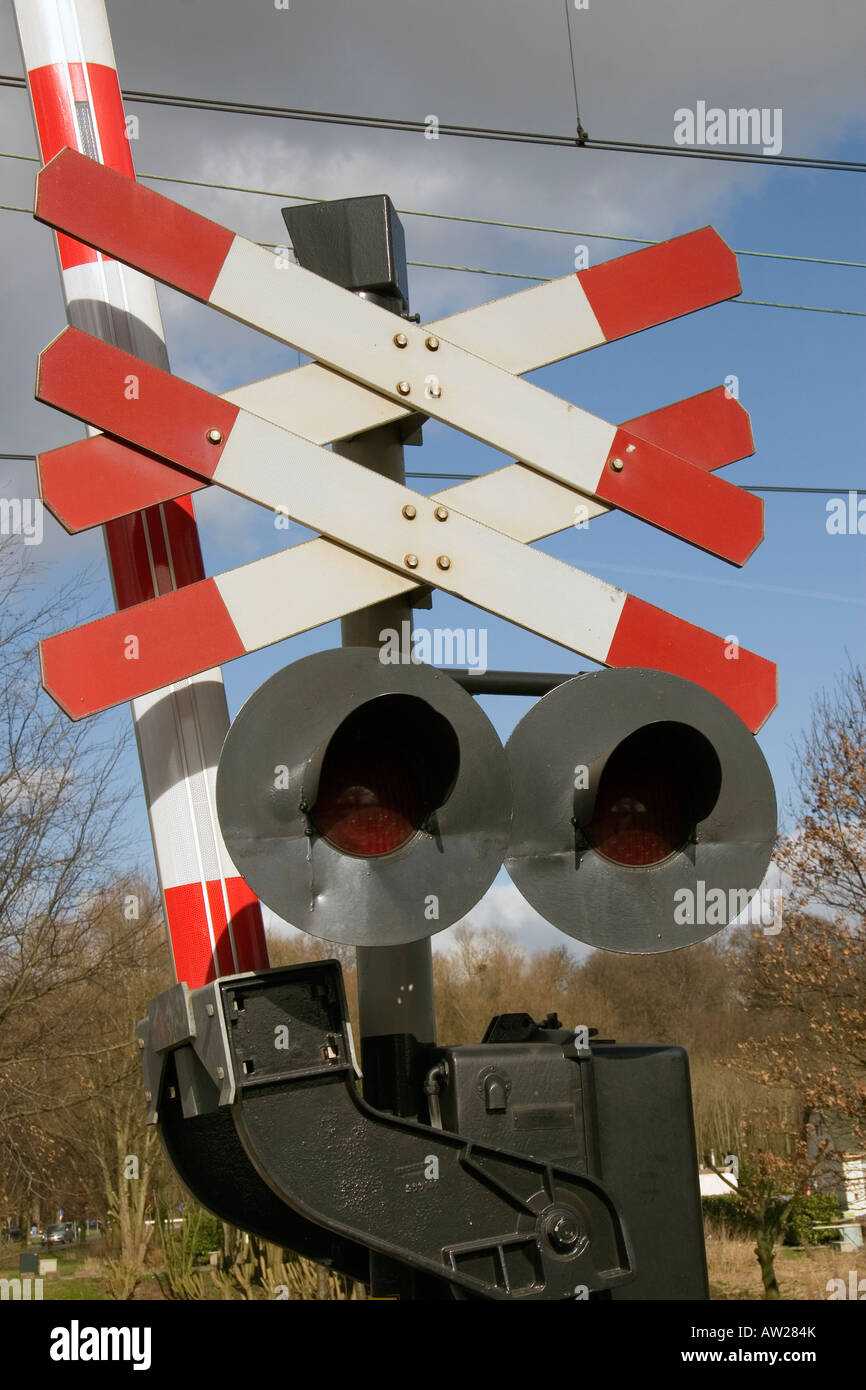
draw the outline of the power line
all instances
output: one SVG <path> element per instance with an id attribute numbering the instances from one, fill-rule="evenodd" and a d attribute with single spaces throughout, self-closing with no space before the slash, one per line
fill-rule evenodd
<path id="1" fill-rule="evenodd" d="M 509 272 L 484 268 L 410 260 L 407 264 L 417 267 L 476 274 L 488 275 L 502 278 L 517 279 L 536 282 L 550 283 L 551 277 L 520 273 L 516 274 Z"/>
<path id="2" fill-rule="evenodd" d="M 791 303 L 764 301 L 740 298 L 732 302 L 763 307 L 825 313 L 846 316 L 866 317 L 866 312 L 819 306 L 814 306 Z"/>
<path id="3" fill-rule="evenodd" d="M 576 137 L 537 132 L 517 131 L 494 127 L 464 126 L 438 122 L 436 135 L 532 145 L 696 159 L 826 171 L 865 173 L 865 162 L 793 156 L 754 154 L 738 151 L 670 146 L 645 142 L 589 139 L 583 142 Z M 122 88 L 122 97 L 130 102 L 230 114 L 387 130 L 405 133 L 428 133 L 428 122 L 399 118 L 384 118 L 225 100 L 198 98 Z M 0 75 L 0 85 L 23 90 L 26 85 L 24 78 L 11 75 Z"/>
<path id="4" fill-rule="evenodd" d="M 836 495 L 858 491 L 850 486 L 841 486 L 837 488 L 787 485 L 768 485 L 750 484 L 746 491 L 796 494 L 801 493 L 831 494 Z M 452 482 L 470 481 L 486 475 L 477 473 L 470 473 L 407 471 L 406 477 L 434 480 L 448 480 Z M 8 453 L 0 452 L 0 460 L 36 462 L 36 455 L 23 453 Z"/>
<path id="5" fill-rule="evenodd" d="M 549 283 L 552 277 L 548 277 L 519 273 L 505 272 L 493 269 L 417 261 L 409 261 L 408 264 L 418 267 L 507 278 Z M 812 306 L 803 304 L 758 300 L 738 297 L 724 302 L 728 303 L 833 314 L 845 316 L 866 317 L 866 311 L 849 310 L 824 306 Z"/>
<path id="6" fill-rule="evenodd" d="M 462 266 L 442 263 L 409 260 L 406 264 L 416 267 L 510 279 L 549 283 L 552 278 L 523 273 L 502 271 L 490 268 Z M 798 310 L 846 316 L 866 317 L 866 311 L 858 311 L 841 309 L 824 306 L 812 306 L 798 304 L 737 298 L 725 302 L 730 303 L 782 309 Z M 0 209 L 21 214 L 33 215 L 31 209 L 14 205 L 0 204 Z M 272 242 L 258 242 L 260 246 L 276 249 L 277 244 Z"/>
<path id="7" fill-rule="evenodd" d="M 576 70 L 571 22 L 570 0 L 564 0 L 567 26 L 568 45 L 575 107 L 577 143 L 582 146 L 586 144 L 588 136 L 582 125 L 580 116 Z"/>
<path id="8" fill-rule="evenodd" d="M 513 230 L 524 230 L 542 233 L 611 241 L 643 246 L 660 245 L 667 238 L 644 238 L 608 233 L 590 233 L 576 229 L 507 221 L 498 219 L 405 208 L 395 209 L 400 215 L 457 222 Z M 305 202 L 319 202 L 328 201 L 317 196 L 172 176 L 163 176 L 136 170 L 136 178 L 142 179 L 273 198 Z M 734 254 L 740 256 L 850 268 L 866 269 L 866 262 L 732 248 Z M 38 157 L 0 151 L 0 157 L 41 164 Z"/>
<path id="9" fill-rule="evenodd" d="M 550 283 L 551 277 L 532 275 L 518 272 L 502 271 L 490 268 L 464 266 L 413 260 L 408 260 L 407 264 L 414 267 L 481 275 L 500 278 L 546 283 Z M 771 308 L 800 310 L 847 316 L 866 317 L 866 311 L 858 311 L 841 309 L 824 306 L 813 306 L 788 303 L 737 298 L 725 302 Z M 15 205 L 0 204 L 0 209 L 21 214 L 33 215 L 31 209 Z M 278 244 L 271 242 L 258 242 L 260 246 L 276 249 Z"/>

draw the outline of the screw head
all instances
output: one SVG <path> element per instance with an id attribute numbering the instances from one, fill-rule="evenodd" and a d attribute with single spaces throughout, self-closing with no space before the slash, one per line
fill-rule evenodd
<path id="1" fill-rule="evenodd" d="M 446 555 L 440 555 L 436 561 L 437 566 L 440 570 L 447 571 L 451 566 L 451 559 Z"/>
<path id="2" fill-rule="evenodd" d="M 623 461 L 619 458 L 613 458 L 609 460 L 609 465 L 612 470 L 618 472 L 622 471 L 624 466 Z"/>
<path id="3" fill-rule="evenodd" d="M 416 507 L 410 503 L 403 506 L 402 511 L 404 518 L 411 520 L 416 518 L 417 512 Z"/>
<path id="4" fill-rule="evenodd" d="M 398 332 L 393 336 L 393 341 L 396 346 L 401 349 L 407 347 L 408 343 L 408 339 L 404 332 Z"/>
<path id="5" fill-rule="evenodd" d="M 206 437 L 208 442 L 214 445 L 221 443 L 223 438 L 222 433 L 218 428 L 212 428 L 207 431 Z"/>
<path id="6" fill-rule="evenodd" d="M 544 1232 L 548 1240 L 555 1250 L 562 1254 L 578 1254 L 587 1245 L 587 1237 L 578 1214 L 570 1211 L 563 1211 L 561 1208 L 552 1212 L 544 1223 Z"/>
<path id="7" fill-rule="evenodd" d="M 561 1216 L 555 1223 L 551 1231 L 551 1236 L 555 1243 L 564 1249 L 573 1247 L 579 1238 L 579 1232 L 576 1222 Z"/>
<path id="8" fill-rule="evenodd" d="M 438 350 L 440 344 L 438 338 L 434 335 L 429 335 L 425 340 L 425 345 L 429 351 L 434 351 Z"/>
<path id="9" fill-rule="evenodd" d="M 409 394 L 411 390 L 411 385 L 407 380 L 402 380 L 397 383 L 396 388 L 397 391 L 400 395 L 405 396 Z"/>
<path id="10" fill-rule="evenodd" d="M 407 568 L 414 569 L 418 567 L 419 561 L 417 555 L 410 553 L 404 557 L 404 563 Z"/>
<path id="11" fill-rule="evenodd" d="M 448 508 L 443 505 L 438 505 L 434 510 L 434 516 L 436 520 L 442 522 L 448 519 L 449 515 Z"/>
<path id="12" fill-rule="evenodd" d="M 210 1004 L 206 1004 L 206 1015 L 209 1017 L 213 1017 L 215 1013 L 214 1005 Z"/>
<path id="13" fill-rule="evenodd" d="M 225 1076 L 225 1069 L 221 1066 L 216 1067 L 216 1075 L 218 1079 L 222 1080 Z"/>

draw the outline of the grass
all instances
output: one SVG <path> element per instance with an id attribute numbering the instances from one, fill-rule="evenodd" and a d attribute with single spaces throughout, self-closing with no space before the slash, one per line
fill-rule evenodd
<path id="1" fill-rule="evenodd" d="M 840 1277 L 848 1288 L 849 1270 L 855 1269 L 859 1280 L 866 1277 L 866 1250 L 839 1252 L 823 1247 L 808 1247 L 797 1249 L 783 1247 L 777 1253 L 775 1265 L 782 1300 L 826 1300 L 828 1296 L 827 1281 Z M 718 1300 L 759 1300 L 763 1298 L 763 1288 L 758 1264 L 754 1251 L 754 1242 L 710 1234 L 706 1242 L 711 1298 Z"/>
<path id="2" fill-rule="evenodd" d="M 829 1279 L 842 1279 L 847 1292 L 850 1270 L 856 1270 L 858 1279 L 866 1279 L 866 1250 L 841 1252 L 819 1247 L 796 1249 L 782 1247 L 776 1255 L 776 1272 L 783 1301 L 827 1300 Z M 709 1232 L 706 1243 L 711 1299 L 721 1301 L 762 1300 L 763 1290 L 753 1242 Z M 45 1301 L 108 1301 L 108 1294 L 101 1273 L 101 1260 L 83 1250 L 58 1252 L 58 1274 L 44 1277 L 43 1293 Z M 147 1274 L 134 1295 L 137 1301 L 163 1297 L 152 1274 Z M 0 1267 L 3 1273 L 17 1274 L 19 1247 L 3 1250 Z M 212 1276 L 213 1271 L 208 1268 L 201 1273 Z"/>
<path id="3" fill-rule="evenodd" d="M 63 1278 L 51 1276 L 45 1279 L 43 1291 L 45 1301 L 94 1301 L 107 1299 L 106 1287 L 102 1278 L 98 1276 Z"/>

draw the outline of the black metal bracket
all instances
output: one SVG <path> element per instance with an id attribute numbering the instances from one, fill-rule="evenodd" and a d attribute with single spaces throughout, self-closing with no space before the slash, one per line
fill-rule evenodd
<path id="1" fill-rule="evenodd" d="M 188 991 L 193 1016 L 208 1020 L 210 1051 L 203 1036 L 190 1036 L 190 1010 L 178 1009 L 176 986 L 171 1004 L 153 1001 L 150 1019 L 138 1026 L 153 1105 L 170 1153 L 184 1127 L 225 1114 L 260 1184 L 309 1235 L 322 1228 L 338 1267 L 356 1264 L 358 1249 L 371 1250 L 448 1281 L 455 1289 L 484 1298 L 567 1299 L 610 1290 L 632 1278 L 633 1262 L 628 1239 L 613 1199 L 600 1183 L 583 1173 L 524 1154 L 501 1151 L 451 1133 L 375 1111 L 360 1098 L 340 966 L 330 961 L 220 979 L 203 991 Z M 168 1053 L 174 1052 L 178 1078 L 186 1069 L 193 1077 L 174 1099 L 166 1095 Z M 177 1020 L 177 1045 L 173 1047 L 165 1020 L 172 1014 Z M 224 1039 L 221 1059 L 217 1059 L 216 1037 Z M 186 1179 L 198 1195 L 197 1174 Z"/>

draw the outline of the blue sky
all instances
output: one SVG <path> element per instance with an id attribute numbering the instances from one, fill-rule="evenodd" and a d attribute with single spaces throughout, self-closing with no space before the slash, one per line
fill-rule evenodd
<path id="1" fill-rule="evenodd" d="M 133 156 L 139 171 L 329 197 L 388 191 L 398 206 L 574 228 L 564 236 L 404 217 L 409 258 L 543 276 L 567 275 L 578 243 L 587 244 L 592 265 L 633 248 L 589 233 L 663 239 L 711 222 L 732 248 L 864 262 L 863 175 L 527 147 L 215 115 L 130 105 L 142 118 Z M 123 85 L 390 115 L 568 132 L 575 125 L 561 6 L 484 3 L 466 15 L 459 5 L 336 4 L 280 14 L 188 0 L 181 6 L 118 0 L 108 6 Z M 672 0 L 650 8 L 622 0 L 574 16 L 582 117 L 591 134 L 672 143 L 674 109 L 697 102 L 782 108 L 785 153 L 862 160 L 865 107 L 859 66 L 864 15 L 856 1 L 726 6 Z M 794 485 L 866 490 L 864 470 L 864 318 L 730 303 L 587 353 L 534 375 L 541 386 L 617 422 L 736 378 L 756 436 L 756 455 L 723 471 L 739 484 Z M 829 535 L 825 494 L 765 494 L 766 540 L 741 572 L 623 515 L 610 515 L 542 543 L 543 548 L 705 628 L 728 635 L 779 664 L 779 707 L 759 735 L 784 810 L 811 700 L 850 661 L 861 661 L 866 630 L 866 535 Z M 24 215 L 0 211 L 6 312 L 0 338 L 5 451 L 30 452 L 81 436 L 78 426 L 31 400 L 36 354 L 63 325 L 51 236 Z M 175 294 L 159 290 L 173 370 L 218 392 L 292 366 L 298 355 Z M 866 312 L 866 270 L 741 256 L 742 297 Z M 276 533 L 270 512 L 210 493 L 197 506 L 208 573 L 230 568 L 308 534 L 297 526 Z M 577 672 L 588 662 L 449 597 L 439 594 L 419 625 L 487 627 L 489 666 Z M 279 199 L 162 183 L 151 185 L 260 241 L 285 241 Z M 419 268 L 410 269 L 412 308 L 426 320 L 524 287 L 529 281 Z M 407 450 L 406 469 L 470 474 L 499 466 L 504 457 L 440 424 L 426 424 L 424 449 Z M 223 671 L 232 713 L 268 674 L 305 653 L 339 643 L 332 625 L 234 663 Z M 98 537 L 67 539 L 49 522 L 41 555 L 44 585 L 88 563 L 105 575 Z M 25 95 L 0 89 L 4 152 L 35 153 Z M 35 166 L 0 159 L 4 204 L 28 205 Z M 531 702 L 497 697 L 483 702 L 503 739 Z M 4 497 L 33 489 L 27 465 L 0 462 Z M 11 13 L 0 7 L 6 70 L 19 70 Z M 146 818 L 138 798 L 142 861 L 149 857 Z M 108 585 L 103 577 L 94 602 L 108 612 Z M 421 492 L 445 485 L 416 481 Z"/>

